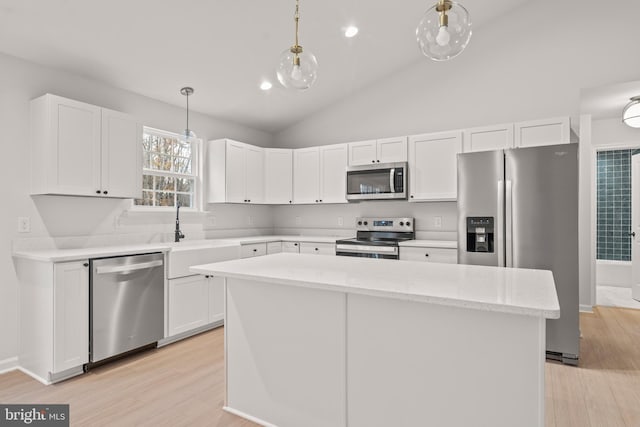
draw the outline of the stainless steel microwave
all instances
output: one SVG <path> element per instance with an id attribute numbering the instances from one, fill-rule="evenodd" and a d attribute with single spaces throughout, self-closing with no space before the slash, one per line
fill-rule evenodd
<path id="1" fill-rule="evenodd" d="M 347 168 L 346 177 L 346 199 L 349 201 L 372 200 L 407 199 L 407 162 L 397 162 L 395 163 L 378 163 L 369 165 L 353 166 Z"/>

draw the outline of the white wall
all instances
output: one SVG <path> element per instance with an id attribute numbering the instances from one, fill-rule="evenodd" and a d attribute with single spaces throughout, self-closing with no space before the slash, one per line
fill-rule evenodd
<path id="1" fill-rule="evenodd" d="M 81 244 L 88 240 L 88 236 L 116 236 L 136 234 L 150 237 L 171 231 L 174 225 L 172 214 L 143 214 L 126 212 L 131 201 L 73 197 L 45 196 L 29 197 L 29 100 L 48 92 L 132 114 L 140 118 L 144 124 L 166 130 L 179 132 L 185 125 L 185 109 L 173 106 L 98 83 L 83 77 L 41 66 L 0 54 L 0 126 L 2 130 L 3 164 L 0 169 L 2 204 L 0 215 L 0 348 L 0 367 L 3 361 L 17 355 L 17 315 L 18 287 L 11 255 L 13 240 L 27 237 L 40 238 L 57 238 L 61 244 Z M 204 140 L 228 137 L 262 146 L 270 146 L 273 142 L 270 134 L 198 114 L 191 114 L 190 125 Z M 248 227 L 244 218 L 250 214 L 261 218 L 265 216 L 261 207 L 228 206 L 214 228 L 207 224 L 207 215 L 186 214 L 182 217 L 186 235 L 209 233 L 209 228 L 219 232 L 225 229 L 239 230 Z M 32 232 L 28 234 L 17 234 L 17 219 L 20 215 L 30 217 Z M 271 226 L 269 216 L 253 226 Z M 166 89 L 176 92 L 176 98 L 182 98 L 178 87 Z"/>
<path id="2" fill-rule="evenodd" d="M 548 117 L 579 114 L 580 89 L 637 79 L 640 62 L 636 42 L 640 36 L 637 18 L 640 14 L 640 2 L 633 0 L 617 1 L 613 16 L 609 15 L 598 1 L 568 0 L 564 1 L 536 0 L 480 28 L 476 28 L 468 48 L 458 57 L 448 62 L 437 63 L 425 58 L 418 58 L 415 65 L 401 69 L 394 75 L 341 101 L 276 135 L 276 146 L 289 147 L 335 143 L 382 137 L 452 129 Z"/>

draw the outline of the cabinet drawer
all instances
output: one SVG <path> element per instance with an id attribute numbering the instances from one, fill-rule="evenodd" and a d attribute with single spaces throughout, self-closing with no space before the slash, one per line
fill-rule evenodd
<path id="1" fill-rule="evenodd" d="M 268 242 L 267 245 L 267 254 L 271 254 L 278 253 L 282 252 L 282 242 L 277 241 L 279 242 Z"/>
<path id="2" fill-rule="evenodd" d="M 286 242 L 282 242 L 282 248 L 283 252 L 294 253 L 299 253 L 300 251 L 300 244 L 297 242 L 290 242 L 284 241 Z"/>
<path id="3" fill-rule="evenodd" d="M 446 263 L 450 263 L 454 264 L 457 263 L 457 249 L 437 248 L 432 248 L 426 247 L 422 248 L 416 247 L 400 247 L 400 260 L 429 262 Z"/>
<path id="4" fill-rule="evenodd" d="M 300 253 L 314 254 L 325 255 L 335 255 L 335 244 L 329 243 L 302 242 L 300 245 Z"/>
<path id="5" fill-rule="evenodd" d="M 256 244 L 249 244 L 241 246 L 241 258 L 247 258 L 257 256 L 261 256 L 266 255 L 267 251 L 267 243 L 258 243 Z"/>

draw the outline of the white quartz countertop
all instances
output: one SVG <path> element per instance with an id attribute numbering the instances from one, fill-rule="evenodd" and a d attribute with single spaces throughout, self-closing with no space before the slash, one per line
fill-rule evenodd
<path id="1" fill-rule="evenodd" d="M 399 242 L 399 246 L 404 247 L 419 247 L 438 248 L 457 249 L 457 241 L 430 240 L 408 240 L 406 241 Z"/>
<path id="2" fill-rule="evenodd" d="M 226 238 L 224 240 L 236 242 L 241 245 L 271 242 L 282 241 L 307 242 L 330 243 L 335 243 L 336 240 L 344 238 L 345 237 L 317 236 L 284 235 L 267 235 L 265 236 L 255 236 L 231 238 Z"/>
<path id="3" fill-rule="evenodd" d="M 190 270 L 200 274 L 255 280 L 271 283 L 377 296 L 489 311 L 554 318 L 561 316 L 553 277 L 551 271 L 541 270 L 417 262 L 379 259 L 323 256 L 310 254 L 279 253 L 265 256 L 194 266 Z"/>

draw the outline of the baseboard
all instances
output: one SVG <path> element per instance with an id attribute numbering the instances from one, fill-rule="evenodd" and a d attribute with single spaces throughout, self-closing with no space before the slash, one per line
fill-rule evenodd
<path id="1" fill-rule="evenodd" d="M 26 369 L 22 367 L 18 367 L 17 369 L 36 380 L 45 385 L 52 385 L 51 381 L 46 380 Z"/>
<path id="2" fill-rule="evenodd" d="M 192 330 L 188 331 L 169 337 L 163 339 L 157 342 L 157 347 L 159 348 L 190 337 L 207 331 L 213 329 L 223 326 L 224 323 L 223 319 L 215 322 L 202 326 Z"/>
<path id="3" fill-rule="evenodd" d="M 12 371 L 18 369 L 18 358 L 16 357 L 13 357 L 2 360 L 0 360 L 0 374 L 1 374 Z"/>
<path id="4" fill-rule="evenodd" d="M 579 311 L 582 312 L 589 313 L 593 313 L 593 306 L 590 305 L 580 304 Z"/>
<path id="5" fill-rule="evenodd" d="M 275 425 L 267 422 L 260 419 L 244 413 L 242 412 L 227 406 L 223 406 L 223 410 L 230 413 L 265 427 L 278 427 Z"/>

